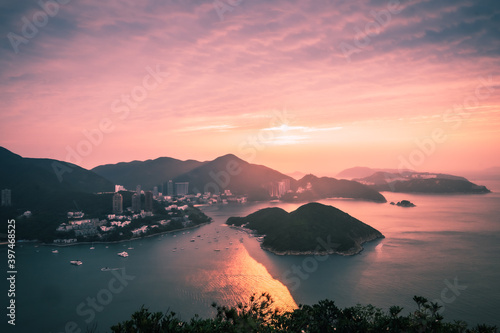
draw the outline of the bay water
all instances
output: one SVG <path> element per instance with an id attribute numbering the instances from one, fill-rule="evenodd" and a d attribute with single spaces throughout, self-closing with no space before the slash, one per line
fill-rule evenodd
<path id="1" fill-rule="evenodd" d="M 280 256 L 261 250 L 258 238 L 224 224 L 229 216 L 244 216 L 264 207 L 277 206 L 291 212 L 302 203 L 269 202 L 211 206 L 202 208 L 214 221 L 198 228 L 126 242 L 110 244 L 78 245 L 58 248 L 59 253 L 54 254 L 51 247 L 22 243 L 16 246 L 17 275 L 16 286 L 16 327 L 8 325 L 6 315 L 1 322 L 2 332 L 83 332 L 96 324 L 99 332 L 109 332 L 109 326 L 127 319 L 143 305 L 153 311 L 174 311 L 182 320 L 189 320 L 192 316 L 211 317 L 215 312 L 211 304 L 230 305 L 247 301 L 253 293 L 269 292 L 279 308 L 290 310 L 301 304 L 312 304 L 327 298 L 335 301 L 339 308 L 360 304 L 371 304 L 386 309 L 393 305 L 403 306 L 405 313 L 416 310 L 413 295 L 423 296 L 443 306 L 442 313 L 446 321 L 463 320 L 470 324 L 485 323 L 500 326 L 500 182 L 481 182 L 494 192 L 482 195 L 431 195 L 384 193 L 388 201 L 411 200 L 417 207 L 404 208 L 393 205 L 341 199 L 326 199 L 319 202 L 334 206 L 381 231 L 386 238 L 365 244 L 362 253 L 352 256 Z M 0 255 L 7 260 L 7 249 L 4 245 L 0 250 Z M 82 260 L 82 266 L 69 265 L 70 260 Z M 124 259 L 116 254 L 126 250 L 130 256 Z M 328 243 L 328 234 L 318 244 Z M 8 288 L 5 279 L 3 284 L 6 295 Z"/>

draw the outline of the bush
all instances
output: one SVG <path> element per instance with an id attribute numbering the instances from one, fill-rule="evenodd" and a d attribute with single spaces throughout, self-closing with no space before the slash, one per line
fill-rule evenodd
<path id="1" fill-rule="evenodd" d="M 416 296 L 412 299 L 417 303 L 417 309 L 406 316 L 399 315 L 404 308 L 397 306 L 390 307 L 388 313 L 371 305 L 358 305 L 340 310 L 332 300 L 323 300 L 311 306 L 307 305 L 300 305 L 298 309 L 287 312 L 281 312 L 274 307 L 272 298 L 267 292 L 258 296 L 252 295 L 248 303 L 230 307 L 211 304 L 218 311 L 214 319 L 202 319 L 196 316 L 188 322 L 180 321 L 173 312 L 164 314 L 160 312 L 152 313 L 143 306 L 130 319 L 111 327 L 113 333 L 155 333 L 178 332 L 186 333 L 197 332 L 201 333 L 208 332 L 234 333 L 247 332 L 274 332 L 278 333 L 293 332 L 299 333 L 360 332 L 427 332 L 487 333 L 499 331 L 496 326 L 480 325 L 468 330 L 466 322 L 458 321 L 452 323 L 445 323 L 439 313 L 440 305 L 427 301 L 424 297 Z"/>

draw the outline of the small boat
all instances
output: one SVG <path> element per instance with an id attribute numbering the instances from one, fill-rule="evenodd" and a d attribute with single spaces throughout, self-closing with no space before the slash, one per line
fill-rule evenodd
<path id="1" fill-rule="evenodd" d="M 52 253 L 56 254 L 60 252 L 56 249 L 55 249 L 51 251 L 53 252 Z"/>
<path id="2" fill-rule="evenodd" d="M 195 242 L 195 239 L 193 238 L 189 241 L 191 242 Z"/>
<path id="3" fill-rule="evenodd" d="M 96 247 L 92 246 L 91 245 L 90 250 L 94 250 L 95 248 Z"/>
<path id="4" fill-rule="evenodd" d="M 221 250 L 219 249 L 214 249 L 214 251 L 218 251 L 217 252 Z"/>
<path id="5" fill-rule="evenodd" d="M 119 256 L 123 257 L 127 257 L 130 255 L 125 251 L 118 253 Z"/>
<path id="6" fill-rule="evenodd" d="M 134 249 L 133 247 L 128 247 L 129 250 Z"/>
<path id="7" fill-rule="evenodd" d="M 71 263 L 70 264 L 78 266 L 83 264 L 82 261 L 78 260 L 73 260 L 69 262 Z"/>
<path id="8" fill-rule="evenodd" d="M 118 268 L 112 268 L 108 267 L 105 267 L 101 268 L 101 271 L 112 271 L 120 269 Z"/>

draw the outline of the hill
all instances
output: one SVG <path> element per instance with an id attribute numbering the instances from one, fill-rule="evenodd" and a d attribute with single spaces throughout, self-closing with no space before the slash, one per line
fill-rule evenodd
<path id="1" fill-rule="evenodd" d="M 377 172 L 399 173 L 397 172 L 400 172 L 396 169 L 371 168 L 367 167 L 354 167 L 343 170 L 336 175 L 337 178 L 344 179 L 351 179 L 362 178 L 367 177 Z M 410 171 L 410 172 L 413 170 L 403 170 L 403 172 Z"/>
<path id="2" fill-rule="evenodd" d="M 11 189 L 13 207 L 21 209 L 48 209 L 55 206 L 59 206 L 69 203 L 74 207 L 73 197 L 81 197 L 83 201 L 94 193 L 114 190 L 114 185 L 106 179 L 90 171 L 73 164 L 57 160 L 49 159 L 24 158 L 0 146 L 0 187 L 0 189 Z"/>
<path id="3" fill-rule="evenodd" d="M 168 157 L 161 157 L 153 160 L 125 162 L 114 164 L 110 164 L 98 166 L 92 169 L 92 171 L 111 181 L 115 184 L 123 185 L 125 188 L 133 190 L 139 185 L 146 189 L 151 190 L 154 186 L 158 186 L 166 182 L 203 164 L 204 162 L 189 160 L 184 161 Z"/>
<path id="4" fill-rule="evenodd" d="M 313 175 L 306 175 L 296 183 L 303 190 L 298 190 L 296 196 L 298 200 L 316 200 L 322 198 L 334 198 L 336 197 L 368 200 L 376 202 L 386 202 L 385 197 L 376 190 L 358 182 L 344 179 L 340 180 L 328 177 L 322 177 L 320 178 Z M 291 199 L 290 196 L 286 199 Z"/>
<path id="5" fill-rule="evenodd" d="M 341 197 L 386 202 L 385 198 L 375 190 L 357 182 L 324 177 L 320 178 L 310 175 L 304 177 L 298 181 L 288 175 L 262 165 L 252 164 L 245 161 L 232 154 L 228 154 L 217 158 L 212 161 L 200 162 L 194 160 L 182 161 L 167 157 L 142 162 L 138 161 L 99 166 L 92 170 L 116 183 L 135 190 L 136 185 L 140 185 L 145 189 L 150 189 L 171 179 L 175 182 L 189 182 L 189 193 L 202 193 L 206 192 L 219 193 L 229 190 L 236 195 L 248 195 L 248 199 L 252 201 L 270 200 L 269 188 L 271 184 L 276 184 L 285 180 L 289 182 L 291 192 L 280 198 L 285 201 L 309 201 L 329 197 Z M 294 192 L 301 187 L 306 188 L 309 182 L 313 189 L 298 194 Z"/>
<path id="6" fill-rule="evenodd" d="M 490 191 L 484 186 L 474 184 L 463 177 L 446 174 L 422 172 L 408 172 L 398 173 L 378 172 L 370 176 L 355 180 L 379 191 L 385 191 L 409 193 L 413 192 L 420 193 L 489 193 Z"/>
<path id="7" fill-rule="evenodd" d="M 225 223 L 229 225 L 242 226 L 251 229 L 264 236 L 262 244 L 263 248 L 277 254 L 334 254 L 350 255 L 358 253 L 363 249 L 361 245 L 365 242 L 384 237 L 379 231 L 334 207 L 316 203 L 308 203 L 289 213 L 280 208 L 267 208 L 260 210 L 245 217 L 230 217 Z"/>
<path id="8" fill-rule="evenodd" d="M 268 167 L 249 163 L 232 154 L 228 154 L 217 158 L 213 161 L 207 162 L 181 175 L 174 178 L 175 182 L 189 182 L 189 186 L 190 192 L 204 192 L 219 193 L 228 190 L 237 195 L 248 194 L 250 200 L 267 200 L 270 198 L 267 188 L 268 184 L 274 182 L 279 182 L 285 179 L 289 179 L 292 186 L 296 181 L 292 178 Z"/>

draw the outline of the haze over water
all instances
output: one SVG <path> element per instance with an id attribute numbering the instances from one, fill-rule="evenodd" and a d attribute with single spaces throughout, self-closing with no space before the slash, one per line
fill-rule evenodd
<path id="1" fill-rule="evenodd" d="M 228 216 L 244 216 L 258 209 L 274 205 L 291 212 L 301 204 L 269 203 L 212 206 L 204 209 L 215 221 L 200 228 L 118 244 L 94 244 L 96 250 L 90 250 L 88 245 L 59 248 L 59 254 L 51 254 L 51 247 L 18 246 L 18 330 L 44 332 L 62 332 L 66 323 L 73 320 L 83 330 L 91 312 L 86 297 L 97 297 L 102 290 L 109 289 L 109 281 L 115 277 L 114 273 L 101 271 L 101 267 L 124 268 L 126 275 L 132 278 L 120 293 L 112 293 L 112 298 L 95 317 L 100 331 L 106 331 L 111 325 L 126 319 L 143 304 L 154 311 L 172 310 L 186 320 L 195 314 L 205 317 L 213 315 L 212 302 L 228 305 L 246 301 L 252 293 L 269 292 L 275 299 L 278 307 L 292 309 L 298 304 L 312 304 L 327 297 L 342 307 L 369 303 L 386 309 L 392 305 L 401 305 L 408 311 L 416 309 L 411 297 L 420 295 L 432 300 L 445 298 L 443 315 L 447 321 L 462 319 L 470 324 L 479 323 L 500 324 L 497 314 L 500 307 L 500 264 L 498 260 L 500 252 L 500 193 L 500 182 L 482 182 L 496 192 L 483 195 L 416 195 L 384 193 L 389 201 L 410 200 L 416 204 L 415 209 L 360 201 L 329 199 L 320 202 L 335 206 L 381 231 L 387 238 L 366 244 L 365 249 L 360 255 L 346 257 L 333 255 L 315 265 L 304 261 L 311 256 L 277 256 L 261 249 L 259 241 L 247 234 L 223 225 Z M 459 296 L 444 290 L 447 286 L 446 279 L 453 285 L 455 277 L 460 287 Z M 306 268 L 307 278 L 297 280 L 298 275 L 292 272 L 293 265 Z M 82 259 L 83 265 L 78 267 L 68 264 L 73 259 Z M 116 255 L 124 249 L 131 254 L 127 259 Z M 80 304 L 82 316 L 76 310 Z"/>

